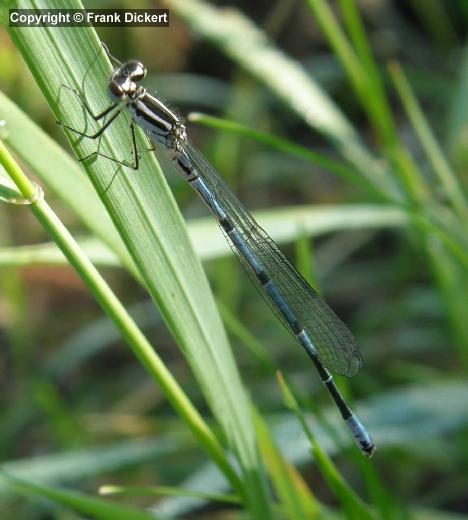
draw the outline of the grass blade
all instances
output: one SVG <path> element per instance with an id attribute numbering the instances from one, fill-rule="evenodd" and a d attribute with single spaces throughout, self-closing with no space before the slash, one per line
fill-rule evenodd
<path id="1" fill-rule="evenodd" d="M 3 140 L 12 151 L 46 184 L 47 188 L 51 190 L 73 210 L 87 227 L 104 241 L 130 270 L 136 276 L 137 270 L 126 248 L 85 173 L 79 163 L 67 153 L 29 118 L 23 111 L 0 92 L 0 119 L 5 121 L 5 136 Z"/>
<path id="2" fill-rule="evenodd" d="M 254 217 L 278 244 L 290 243 L 300 237 L 316 237 L 330 233 L 361 229 L 398 229 L 406 227 L 410 222 L 404 212 L 394 208 L 368 204 L 352 204 L 348 205 L 306 206 L 257 211 L 253 213 Z M 217 224 L 210 218 L 199 218 L 188 221 L 187 226 L 190 238 L 200 259 L 206 261 L 228 256 L 232 253 L 224 238 L 219 232 Z M 45 243 L 37 245 L 19 246 L 11 248 L 0 248 L 0 266 L 55 265 L 63 265 L 66 260 L 54 244 Z M 78 242 L 86 254 L 95 264 L 110 267 L 122 266 L 117 257 L 100 241 L 91 237 L 81 237 Z"/>
<path id="3" fill-rule="evenodd" d="M 131 508 L 127 506 L 114 504 L 99 498 L 89 497 L 85 495 L 69 491 L 36 484 L 8 476 L 4 474 L 0 474 L 0 482 L 2 481 L 18 493 L 31 497 L 43 497 L 68 507 L 77 512 L 88 515 L 97 520 L 156 520 L 160 517 Z"/>
<path id="4" fill-rule="evenodd" d="M 210 41 L 218 48 L 274 92 L 288 108 L 294 112 L 311 128 L 326 136 L 339 150 L 344 157 L 360 171 L 361 175 L 387 197 L 400 200 L 399 190 L 386 170 L 382 168 L 363 145 L 355 130 L 334 103 L 312 78 L 306 74 L 302 66 L 273 46 L 264 33 L 239 12 L 233 9 L 226 10 L 216 9 L 201 0 L 165 0 L 168 5 L 195 31 Z"/>
<path id="5" fill-rule="evenodd" d="M 287 407 L 293 411 L 299 421 L 306 436 L 310 444 L 314 458 L 322 475 L 342 505 L 347 517 L 351 519 L 360 520 L 374 520 L 374 516 L 369 511 L 367 507 L 342 478 L 337 469 L 322 449 L 316 439 L 309 427 L 305 418 L 297 402 L 282 375 L 279 372 L 277 379 L 284 396 Z"/>
<path id="6" fill-rule="evenodd" d="M 234 504 L 238 505 L 241 503 L 239 497 L 232 495 L 205 493 L 195 490 L 177 487 L 163 487 L 165 486 L 149 487 L 117 486 L 113 485 L 105 485 L 100 487 L 99 492 L 102 495 L 139 495 L 154 496 L 187 497 L 196 498 L 212 502 L 220 502 L 228 504 Z"/>
<path id="7" fill-rule="evenodd" d="M 238 458 L 244 473 L 248 504 L 254 514 L 269 516 L 268 501 L 259 463 L 246 398 L 223 327 L 204 273 L 191 247 L 180 214 L 154 157 L 145 153 L 138 176 L 122 171 L 115 177 L 115 166 L 106 161 L 87 162 L 86 167 L 89 176 L 134 260 L 150 293 L 175 339 L 191 366 L 214 415 L 222 426 L 225 435 Z M 86 96 L 95 114 L 108 104 L 105 87 L 110 70 L 110 64 L 104 54 L 91 28 L 56 28 L 52 31 L 45 28 L 10 28 L 10 34 L 23 56 L 58 120 L 65 120 L 72 126 L 80 126 L 80 106 L 75 99 L 61 99 L 60 91 L 63 84 L 83 91 L 83 82 L 86 77 Z M 102 138 L 102 151 L 122 160 L 122 151 L 128 150 L 128 126 L 124 120 L 115 123 Z M 82 8 L 78 1 L 56 2 L 23 2 L 20 7 L 41 8 Z M 95 144 L 79 140 L 72 143 L 77 154 L 82 157 L 94 151 Z M 138 131 L 138 148 L 143 149 L 149 147 Z M 112 187 L 107 190 L 113 178 Z"/>
<path id="8" fill-rule="evenodd" d="M 394 84 L 415 132 L 432 165 L 433 169 L 445 191 L 447 196 L 453 207 L 459 214 L 460 218 L 466 218 L 467 205 L 463 194 L 460 188 L 455 174 L 451 169 L 422 111 L 400 66 L 395 62 L 389 67 Z"/>
<path id="9" fill-rule="evenodd" d="M 72 237 L 46 202 L 42 195 L 38 195 L 33 185 L 15 162 L 0 140 L 0 162 L 21 192 L 23 198 L 30 201 L 30 209 L 39 222 L 55 241 L 102 308 L 114 322 L 123 337 L 132 349 L 135 355 L 157 384 L 159 384 L 172 405 L 184 419 L 201 444 L 218 464 L 236 489 L 240 486 L 237 476 L 229 464 L 217 439 L 163 363 L 120 302 L 89 260 L 85 257 Z"/>
<path id="10" fill-rule="evenodd" d="M 279 498 L 279 506 L 282 511 L 282 517 L 292 520 L 301 520 L 305 518 L 315 518 L 319 517 L 320 509 L 319 504 L 296 469 L 285 460 L 276 446 L 268 429 L 261 417 L 254 413 L 254 419 L 257 435 L 257 441 L 265 464 L 268 468 L 275 491 Z"/>

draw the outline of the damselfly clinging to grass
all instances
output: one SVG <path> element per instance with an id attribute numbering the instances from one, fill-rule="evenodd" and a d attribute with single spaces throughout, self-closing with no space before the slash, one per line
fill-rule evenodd
<path id="1" fill-rule="evenodd" d="M 123 110 L 130 112 L 134 163 L 115 161 L 138 170 L 139 155 L 136 146 L 134 123 L 142 128 L 153 143 L 157 143 L 169 151 L 177 170 L 199 195 L 213 213 L 227 240 L 263 296 L 286 327 L 304 349 L 313 362 L 324 384 L 334 401 L 360 449 L 365 455 L 370 456 L 374 449 L 373 441 L 365 428 L 347 405 L 336 386 L 327 368 L 340 375 L 353 376 L 361 367 L 361 356 L 351 332 L 299 273 L 283 254 L 275 243 L 246 210 L 232 191 L 187 137 L 186 129 L 182 120 L 162 102 L 149 94 L 139 83 L 145 76 L 146 70 L 141 62 L 134 60 L 121 63 L 114 59 L 117 65 L 109 80 L 109 92 L 112 104 L 99 114 L 94 115 L 84 100 L 80 97 L 88 113 L 97 121 L 110 117 L 95 134 L 89 135 L 61 123 L 66 128 L 84 137 L 98 138 Z M 98 151 L 85 158 L 99 155 L 114 160 Z"/>

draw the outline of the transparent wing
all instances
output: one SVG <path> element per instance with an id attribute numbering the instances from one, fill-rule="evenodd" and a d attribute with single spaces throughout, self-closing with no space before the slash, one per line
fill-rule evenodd
<path id="1" fill-rule="evenodd" d="M 239 232 L 278 290 L 315 346 L 320 361 L 333 372 L 341 375 L 352 376 L 357 373 L 362 364 L 361 356 L 352 333 L 301 275 L 280 250 L 276 243 L 256 222 L 243 206 L 237 197 L 199 151 L 188 140 L 183 142 L 182 147 L 192 164 L 230 220 Z M 249 265 L 223 230 L 227 240 L 261 294 L 288 330 L 295 336 L 289 325 L 270 296 L 263 288 Z"/>

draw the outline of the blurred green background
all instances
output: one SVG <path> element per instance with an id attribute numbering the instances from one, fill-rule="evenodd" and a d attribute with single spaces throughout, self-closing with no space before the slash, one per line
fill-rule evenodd
<path id="1" fill-rule="evenodd" d="M 305 149 L 285 150 L 260 141 L 255 134 L 210 127 L 209 120 L 198 117 L 188 123 L 191 137 L 251 211 L 259 211 L 259 221 L 353 331 L 364 357 L 364 367 L 353 380 L 338 378 L 341 389 L 359 411 L 379 447 L 371 465 L 363 462 L 342 437 L 337 414 L 303 353 L 276 320 L 225 245 L 216 224 L 203 228 L 207 211 L 186 184 L 161 160 L 174 196 L 190 226 L 226 326 L 245 386 L 271 428 L 280 451 L 297 467 L 325 511 L 323 517 L 346 516 L 313 461 L 296 419 L 286 408 L 273 373 L 279 368 L 289 379 L 304 410 L 310 412 L 320 445 L 333 457 L 344 478 L 382 518 L 468 518 L 468 330 L 466 204 L 462 189 L 466 187 L 468 127 L 468 2 L 464 0 L 357 1 L 363 29 L 353 20 L 352 1 L 324 2 L 292 0 L 212 2 L 213 20 L 201 9 L 194 13 L 185 1 L 163 3 L 133 2 L 131 8 L 170 7 L 170 28 L 96 28 L 99 36 L 118 59 L 139 58 L 149 71 L 145 86 L 183 114 L 201 112 L 239 123 L 255 131 L 274 135 Z M 0 365 L 3 412 L 0 417 L 0 452 L 5 469 L 25 478 L 93 492 L 106 483 L 130 486 L 178 486 L 221 493 L 228 490 L 159 391 L 142 370 L 73 270 L 47 245 L 49 239 L 27 210 L 0 206 Z M 100 270 L 200 411 L 209 415 L 199 389 L 178 347 L 142 287 L 104 255 Z M 0 29 L 0 90 L 71 154 L 68 142 L 5 29 Z M 290 63 L 321 87 L 350 123 L 367 157 L 360 156 L 343 135 L 320 123 L 320 105 L 304 111 L 305 90 L 285 63 Z M 193 499 L 128 496 L 121 500 L 144 508 L 158 503 L 160 513 L 190 518 L 238 518 L 235 508 Z M 47 502 L 26 502 L 2 490 L 0 518 L 82 518 Z M 262 68 L 241 39 L 251 28 L 252 23 L 278 55 Z M 51 193 L 48 200 L 75 236 L 89 238 L 88 231 L 65 202 Z M 232 15 L 237 37 L 209 32 L 217 16 Z M 87 7 L 130 7 L 130 3 L 86 2 Z M 99 248 L 94 241 L 89 249 L 99 259 Z"/>

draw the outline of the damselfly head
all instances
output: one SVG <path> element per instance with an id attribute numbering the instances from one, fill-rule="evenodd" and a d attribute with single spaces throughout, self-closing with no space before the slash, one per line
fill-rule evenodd
<path id="1" fill-rule="evenodd" d="M 109 83 L 109 93 L 112 99 L 119 101 L 124 101 L 127 99 L 135 99 L 141 91 L 141 87 L 136 84 L 146 76 L 146 69 L 140 61 L 134 60 L 129 60 L 115 70 Z"/>
<path id="2" fill-rule="evenodd" d="M 129 78 L 134 81 L 140 81 L 145 77 L 146 73 L 146 69 L 140 61 L 136 60 L 129 60 L 122 66 L 120 70 L 120 74 Z"/>

